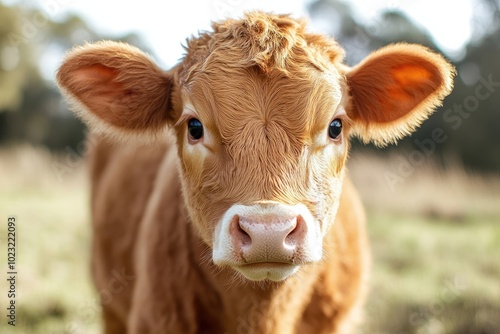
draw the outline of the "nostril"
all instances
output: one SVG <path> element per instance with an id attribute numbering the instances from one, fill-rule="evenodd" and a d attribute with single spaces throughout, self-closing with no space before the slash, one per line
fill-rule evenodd
<path id="1" fill-rule="evenodd" d="M 287 245 L 295 245 L 295 246 L 299 244 L 303 238 L 305 231 L 305 222 L 301 215 L 297 216 L 295 221 L 295 225 L 291 230 L 286 236 L 284 242 Z"/>
<path id="2" fill-rule="evenodd" d="M 232 219 L 230 225 L 230 234 L 233 239 L 240 247 L 243 246 L 247 246 L 251 244 L 251 238 L 249 234 L 245 229 L 241 222 L 239 215 L 235 215 Z"/>
<path id="3" fill-rule="evenodd" d="M 238 234 L 241 241 L 242 245 L 250 245 L 251 243 L 251 238 L 247 231 L 244 229 L 240 221 L 238 219 Z"/>

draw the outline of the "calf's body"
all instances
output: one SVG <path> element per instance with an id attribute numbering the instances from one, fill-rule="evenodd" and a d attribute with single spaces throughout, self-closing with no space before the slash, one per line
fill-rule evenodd
<path id="1" fill-rule="evenodd" d="M 348 333 L 357 321 L 365 294 L 369 257 L 363 210 L 344 169 L 351 135 L 382 146 L 412 132 L 433 110 L 451 90 L 453 69 L 441 56 L 419 45 L 397 44 L 377 50 L 352 69 L 343 63 L 344 52 L 333 39 L 307 32 L 304 22 L 287 16 L 253 12 L 238 20 L 227 20 L 213 25 L 213 30 L 188 40 L 182 61 L 167 72 L 160 69 L 148 55 L 126 44 L 104 41 L 75 48 L 68 54 L 57 75 L 59 86 L 94 132 L 91 142 L 91 158 L 94 279 L 100 293 L 106 333 Z"/>

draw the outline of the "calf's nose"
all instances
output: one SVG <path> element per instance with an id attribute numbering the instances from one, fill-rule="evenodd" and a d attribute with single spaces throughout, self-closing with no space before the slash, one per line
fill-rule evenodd
<path id="1" fill-rule="evenodd" d="M 268 215 L 262 216 L 255 216 L 235 215 L 232 220 L 230 230 L 231 237 L 235 245 L 236 251 L 239 252 L 247 263 L 270 262 L 283 262 L 288 263 L 293 262 L 294 253 L 303 241 L 306 229 L 305 222 L 301 216 Z"/>

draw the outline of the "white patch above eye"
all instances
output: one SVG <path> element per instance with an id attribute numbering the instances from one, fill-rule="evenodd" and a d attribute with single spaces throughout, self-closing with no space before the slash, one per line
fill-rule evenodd
<path id="1" fill-rule="evenodd" d="M 193 118 L 200 119 L 200 118 L 194 107 L 191 103 L 188 102 L 183 105 L 183 109 L 182 113 L 177 121 L 174 125 L 175 126 L 181 125 L 181 124 L 186 122 L 188 119 Z"/>
<path id="2" fill-rule="evenodd" d="M 347 115 L 345 109 L 343 106 L 344 105 L 340 105 L 337 110 L 333 118 L 332 119 L 344 117 L 348 116 Z"/>

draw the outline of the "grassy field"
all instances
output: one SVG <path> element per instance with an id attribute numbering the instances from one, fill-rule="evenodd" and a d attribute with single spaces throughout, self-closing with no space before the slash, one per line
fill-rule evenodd
<path id="1" fill-rule="evenodd" d="M 366 321 L 360 333 L 479 333 L 483 334 L 500 333 L 500 176 L 486 176 L 470 175 L 457 165 L 442 170 L 429 164 L 421 167 L 391 188 L 385 174 L 397 168 L 396 159 L 385 159 L 364 155 L 354 155 L 350 161 L 350 172 L 366 204 L 373 255 L 371 290 L 366 309 Z M 17 267 L 18 274 L 17 297 L 17 327 L 6 326 L 5 315 L 7 283 L 3 278 L 0 284 L 1 333 L 100 333 L 99 308 L 90 278 L 89 267 L 90 229 L 88 207 L 89 198 L 83 162 L 73 160 L 70 156 L 55 157 L 44 151 L 25 147 L 0 150 L 0 219 L 5 220 L 0 225 L 0 247 L 5 253 L 6 243 L 6 218 L 13 213 L 18 218 Z M 5 255 L 1 256 L 0 267 L 6 272 Z"/>

